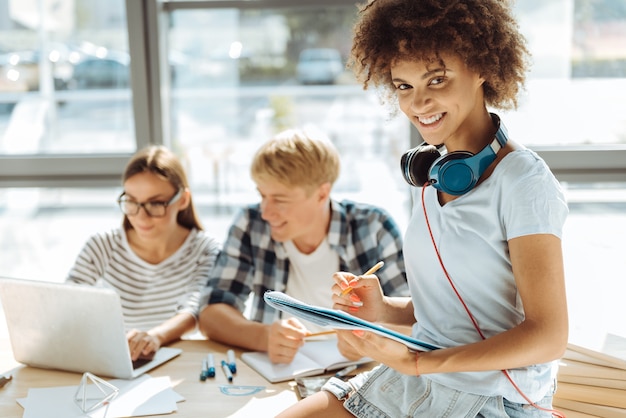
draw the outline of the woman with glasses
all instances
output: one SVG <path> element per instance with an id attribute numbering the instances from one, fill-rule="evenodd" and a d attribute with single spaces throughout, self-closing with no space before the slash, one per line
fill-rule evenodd
<path id="1" fill-rule="evenodd" d="M 132 361 L 150 356 L 162 346 L 195 329 L 198 314 L 200 293 L 220 248 L 218 241 L 205 233 L 195 211 L 185 172 L 179 159 L 164 146 L 151 146 L 140 151 L 130 159 L 123 176 L 123 191 L 117 201 L 124 216 L 122 227 L 93 235 L 85 244 L 67 278 L 68 282 L 109 287 L 117 291 L 121 298 Z"/>

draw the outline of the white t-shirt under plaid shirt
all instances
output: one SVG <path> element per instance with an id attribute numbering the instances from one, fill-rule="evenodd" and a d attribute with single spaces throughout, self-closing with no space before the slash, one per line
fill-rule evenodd
<path id="1" fill-rule="evenodd" d="M 192 229 L 181 247 L 167 259 L 157 264 L 151 264 L 138 257 L 129 246 L 126 234 L 122 227 L 111 231 L 94 235 L 88 239 L 69 274 L 66 281 L 81 284 L 98 285 L 116 290 L 120 296 L 127 330 L 136 329 L 147 331 L 179 313 L 187 312 L 197 318 L 201 291 L 206 282 L 209 271 L 214 265 L 220 246 L 217 240 L 196 229 Z"/>
<path id="2" fill-rule="evenodd" d="M 279 318 L 280 312 L 264 303 L 263 294 L 268 290 L 285 291 L 290 271 L 290 262 L 283 244 L 272 239 L 269 225 L 261 217 L 260 205 L 256 204 L 242 209 L 235 217 L 222 251 L 219 255 L 204 292 L 202 304 L 227 303 L 244 313 L 249 295 L 251 299 L 249 319 L 270 324 Z M 331 199 L 331 219 L 327 240 L 332 250 L 339 256 L 339 270 L 359 274 L 365 272 L 379 261 L 385 261 L 384 267 L 375 274 L 379 277 L 384 294 L 392 296 L 409 296 L 402 251 L 402 237 L 395 222 L 386 211 L 374 206 L 345 200 L 340 202 Z"/>

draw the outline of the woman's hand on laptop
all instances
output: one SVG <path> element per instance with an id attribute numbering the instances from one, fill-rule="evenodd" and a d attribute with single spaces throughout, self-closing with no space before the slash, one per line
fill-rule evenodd
<path id="1" fill-rule="evenodd" d="M 132 361 L 136 361 L 138 359 L 153 356 L 156 351 L 160 348 L 161 343 L 158 337 L 151 335 L 147 332 L 134 329 L 127 333 L 127 339 Z"/>

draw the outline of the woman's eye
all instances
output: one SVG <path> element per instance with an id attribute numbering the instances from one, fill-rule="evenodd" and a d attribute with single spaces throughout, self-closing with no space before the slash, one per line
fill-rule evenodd
<path id="1" fill-rule="evenodd" d="M 445 80 L 443 76 L 439 77 L 437 77 L 432 79 L 429 84 L 432 85 L 437 85 L 442 84 Z"/>
<path id="2" fill-rule="evenodd" d="M 406 90 L 410 88 L 410 85 L 406 84 L 402 83 L 404 84 L 398 84 L 396 87 L 397 90 Z"/>

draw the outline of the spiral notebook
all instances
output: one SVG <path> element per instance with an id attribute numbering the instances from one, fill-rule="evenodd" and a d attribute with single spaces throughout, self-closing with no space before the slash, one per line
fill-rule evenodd
<path id="1" fill-rule="evenodd" d="M 305 303 L 278 291 L 269 291 L 264 294 L 264 299 L 270 306 L 323 327 L 338 329 L 360 329 L 366 331 L 372 332 L 399 342 L 416 351 L 429 351 L 441 348 L 442 347 L 421 341 L 374 323 L 361 319 L 342 311 L 315 306 Z"/>

